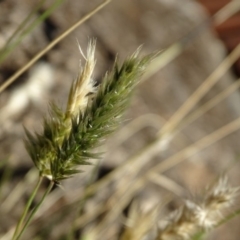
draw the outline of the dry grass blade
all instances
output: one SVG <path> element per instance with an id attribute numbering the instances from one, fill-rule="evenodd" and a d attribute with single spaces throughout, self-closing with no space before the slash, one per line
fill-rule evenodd
<path id="1" fill-rule="evenodd" d="M 210 91 L 210 90 L 227 71 L 239 57 L 240 55 L 240 43 L 229 55 L 203 83 L 187 100 L 174 114 L 169 120 L 165 126 L 163 126 L 163 127 L 159 133 L 159 135 L 162 135 L 171 133 L 191 110 L 202 98 L 206 93 Z"/>
<path id="2" fill-rule="evenodd" d="M 110 142 L 110 149 L 115 148 L 123 143 L 128 139 L 141 130 L 146 127 L 152 127 L 156 129 L 158 129 L 167 121 L 160 116 L 156 114 L 151 114 L 151 113 L 139 117 L 133 120 L 125 125 L 118 131 L 116 140 L 114 142 Z"/>
<path id="3" fill-rule="evenodd" d="M 220 93 L 198 108 L 185 119 L 176 130 L 175 134 L 181 131 L 184 127 L 189 125 L 190 124 L 198 118 L 218 104 L 229 96 L 240 87 L 240 79 L 238 80 L 230 85 L 230 86 Z"/>
<path id="4" fill-rule="evenodd" d="M 150 174 L 152 175 L 148 175 L 148 180 L 164 188 L 173 193 L 177 196 L 182 197 L 187 197 L 186 190 L 174 181 L 171 179 L 163 175 L 162 175 L 155 173 Z"/>
<path id="5" fill-rule="evenodd" d="M 220 140 L 234 132 L 240 129 L 240 118 L 237 118 L 237 119 L 233 121 L 219 129 L 203 138 L 195 143 L 189 146 L 178 153 L 174 155 L 160 163 L 156 166 L 148 173 L 146 174 L 151 174 L 151 172 L 162 172 L 166 171 L 180 163 L 186 159 L 192 156 L 198 152 Z"/>
<path id="6" fill-rule="evenodd" d="M 149 71 L 145 73 L 143 79 L 146 80 L 178 56 L 182 53 L 188 43 L 189 43 L 201 33 L 203 29 L 210 25 L 212 23 L 217 26 L 221 24 L 238 12 L 240 9 L 240 5 L 239 1 L 235 0 L 234 0 L 232 1 L 231 1 L 222 8 L 210 19 L 209 19 L 202 23 L 196 28 L 187 35 L 180 40 L 179 42 L 175 43 L 166 49 L 159 53 L 159 55 L 153 62 L 149 68 Z"/>
<path id="7" fill-rule="evenodd" d="M 152 126 L 156 128 L 159 128 L 167 121 L 158 115 L 154 114 L 148 114 L 146 115 L 138 117 L 140 118 L 135 119 L 126 125 L 122 127 L 121 131 L 118 133 L 118 137 L 115 141 L 114 143 L 114 147 L 118 146 L 140 130 L 147 126 Z M 174 134 L 178 133 L 186 126 L 187 126 L 200 117 L 209 110 L 211 109 L 229 96 L 240 87 L 240 79 L 233 83 L 223 91 L 198 108 L 189 115 L 176 130 Z M 111 150 L 113 146 L 111 144 Z"/>
<path id="8" fill-rule="evenodd" d="M 239 12 L 240 8 L 240 2 L 237 0 L 232 0 L 217 12 L 213 17 L 213 21 L 215 25 L 219 25 L 221 24 L 234 15 L 238 12 Z"/>
<path id="9" fill-rule="evenodd" d="M 4 90 L 20 76 L 27 70 L 37 61 L 50 50 L 58 43 L 62 40 L 72 32 L 83 23 L 86 21 L 104 7 L 113 0 L 105 0 L 100 4 L 93 10 L 86 15 L 72 26 L 66 30 L 66 31 L 53 41 L 45 48 L 39 53 L 29 62 L 19 70 L 12 76 L 4 82 L 5 83 L 0 86 L 0 93 Z"/>

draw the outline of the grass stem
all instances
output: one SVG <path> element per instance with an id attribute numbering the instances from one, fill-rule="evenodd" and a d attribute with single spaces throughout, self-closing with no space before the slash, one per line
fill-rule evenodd
<path id="1" fill-rule="evenodd" d="M 46 197 L 49 193 L 54 185 L 54 182 L 50 182 L 50 183 L 43 196 L 39 203 L 35 206 L 27 220 L 23 227 L 21 231 L 18 235 L 14 240 L 19 240 L 24 232 L 25 232 L 26 229 L 30 223 L 34 216 L 37 211 L 42 204 Z"/>
<path id="2" fill-rule="evenodd" d="M 43 177 L 40 176 L 38 181 L 26 205 L 22 215 L 16 227 L 12 240 L 15 240 L 19 231 L 20 227 L 21 228 L 23 221 L 24 221 L 30 207 L 37 192 L 41 184 Z"/>
<path id="3" fill-rule="evenodd" d="M 54 40 L 41 51 L 31 60 L 14 74 L 8 79 L 0 86 L 0 93 L 4 90 L 20 76 L 27 70 L 35 63 L 44 55 L 57 44 L 72 32 L 83 23 L 86 21 L 95 14 L 106 5 L 110 2 L 112 1 L 110 0 L 105 0 L 100 4 L 93 10 L 87 14 L 81 19 L 72 26 L 69 28 L 61 35 Z"/>

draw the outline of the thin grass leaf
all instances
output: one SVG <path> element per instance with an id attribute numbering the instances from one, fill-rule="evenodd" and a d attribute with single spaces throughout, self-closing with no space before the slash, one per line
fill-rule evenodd
<path id="1" fill-rule="evenodd" d="M 37 26 L 53 13 L 60 4 L 62 4 L 63 0 L 57 0 L 45 11 L 35 20 L 28 26 L 23 26 L 23 27 L 19 33 L 19 36 L 15 38 L 15 42 L 13 38 L 1 51 L 0 54 L 0 63 L 2 63 L 7 57 L 19 44 L 26 36 L 30 34 L 33 30 Z M 41 5 L 42 4 L 39 4 L 39 8 Z"/>

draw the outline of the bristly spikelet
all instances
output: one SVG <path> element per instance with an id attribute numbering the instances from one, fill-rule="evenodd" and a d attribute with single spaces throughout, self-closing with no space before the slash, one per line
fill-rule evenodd
<path id="1" fill-rule="evenodd" d="M 221 220 L 222 216 L 222 212 L 232 206 L 238 194 L 239 188 L 233 188 L 229 186 L 228 181 L 226 177 L 221 177 L 223 178 L 220 178 L 216 185 L 209 189 L 201 205 L 198 206 L 195 213 L 197 220 L 202 227 L 206 229 L 208 229 L 214 227 Z"/>
<path id="2" fill-rule="evenodd" d="M 188 240 L 192 238 L 195 234 L 202 230 L 209 230 L 216 226 L 223 217 L 222 215 L 224 210 L 228 209 L 234 202 L 239 189 L 230 187 L 226 178 L 221 178 L 206 194 L 204 199 L 200 203 L 196 203 L 192 201 L 186 201 L 184 206 L 179 210 L 175 211 L 165 222 L 160 223 L 159 228 L 158 235 L 156 240 Z"/>
<path id="3" fill-rule="evenodd" d="M 92 40 L 94 41 L 90 41 L 87 52 L 87 55 L 85 65 L 83 69 L 81 69 L 76 81 L 73 82 L 69 95 L 66 112 L 66 118 L 70 118 L 77 115 L 79 111 L 85 112 L 84 111 L 88 105 L 89 99 L 89 95 L 96 92 L 96 87 L 94 87 L 94 82 L 92 76 L 93 72 L 96 62 L 94 56 L 96 44 L 96 41 Z"/>
<path id="4" fill-rule="evenodd" d="M 96 41 L 92 39 L 89 43 L 87 50 L 87 58 L 83 55 L 86 61 L 84 67 L 80 66 L 80 71 L 76 80 L 73 82 L 69 93 L 67 105 L 62 127 L 63 127 L 61 136 L 58 136 L 58 140 L 59 144 L 62 144 L 63 139 L 68 136 L 71 130 L 71 126 L 72 118 L 76 117 L 81 111 L 83 114 L 89 104 L 90 105 L 94 94 L 95 94 L 97 89 L 94 85 L 95 83 L 92 76 L 96 61 L 94 57 L 95 50 L 96 46 Z M 79 45 L 80 52 L 83 54 L 80 47 Z"/>
<path id="5" fill-rule="evenodd" d="M 34 136 L 26 130 L 27 140 L 25 141 L 27 150 L 36 166 L 40 170 L 40 175 L 45 176 L 56 182 L 70 177 L 74 174 L 80 172 L 77 167 L 80 165 L 89 164 L 88 158 L 98 158 L 100 154 L 94 154 L 95 149 L 107 135 L 114 131 L 118 125 L 121 117 L 128 104 L 129 100 L 134 88 L 139 81 L 141 76 L 144 72 L 146 67 L 152 59 L 152 55 L 139 59 L 138 55 L 138 51 L 123 63 L 121 67 L 115 64 L 113 70 L 108 74 L 106 74 L 97 92 L 89 100 L 89 94 L 96 91 L 93 85 L 92 75 L 95 64 L 94 56 L 95 42 L 91 42 L 89 46 L 85 65 L 78 78 L 73 84 L 70 91 L 68 101 L 66 112 L 64 112 L 55 105 L 51 104 L 50 115 L 44 122 L 44 129 L 42 134 L 37 134 Z"/>
<path id="6" fill-rule="evenodd" d="M 187 204 L 186 205 L 175 211 L 164 221 L 159 222 L 159 230 L 157 236 L 155 240 L 185 240 L 190 239 L 190 237 L 194 235 L 199 229 L 194 220 L 194 216 L 193 213 Z"/>

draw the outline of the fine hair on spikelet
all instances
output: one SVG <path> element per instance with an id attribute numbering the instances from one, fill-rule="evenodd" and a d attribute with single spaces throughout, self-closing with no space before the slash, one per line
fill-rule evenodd
<path id="1" fill-rule="evenodd" d="M 230 208 L 233 204 L 235 200 L 238 193 L 239 188 L 234 188 L 229 185 L 226 177 L 221 177 L 211 188 L 207 189 L 207 191 L 203 198 L 197 203 L 191 200 L 186 200 L 184 205 L 179 209 L 175 210 L 165 221 L 160 221 L 159 226 L 157 237 L 155 240 L 186 240 L 190 239 L 196 234 L 201 231 L 207 231 L 213 228 L 223 219 L 223 215 L 224 211 Z"/>

